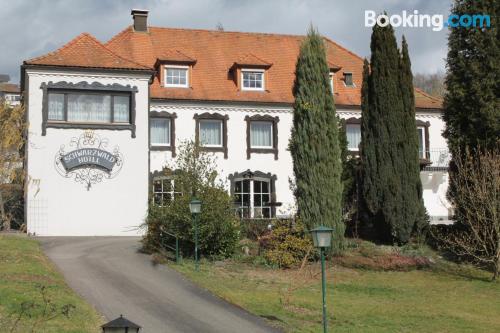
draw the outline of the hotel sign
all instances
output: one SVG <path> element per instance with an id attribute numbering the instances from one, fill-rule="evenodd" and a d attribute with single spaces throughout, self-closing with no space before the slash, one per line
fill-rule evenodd
<path id="1" fill-rule="evenodd" d="M 102 138 L 97 134 L 92 131 L 85 131 L 81 136 L 72 138 L 68 146 L 62 145 L 61 146 L 55 157 L 55 167 L 57 172 L 65 178 L 70 178 L 77 182 L 85 185 L 88 191 L 95 184 L 102 182 L 103 180 L 115 178 L 120 171 L 123 165 L 123 157 L 117 145 L 108 150 L 109 142 L 108 138 Z"/>
<path id="2" fill-rule="evenodd" d="M 95 148 L 84 148 L 73 151 L 62 156 L 61 162 L 64 167 L 68 172 L 79 168 L 86 167 L 91 167 L 100 168 L 108 172 L 111 172 L 117 160 L 112 154 L 104 150 Z"/>

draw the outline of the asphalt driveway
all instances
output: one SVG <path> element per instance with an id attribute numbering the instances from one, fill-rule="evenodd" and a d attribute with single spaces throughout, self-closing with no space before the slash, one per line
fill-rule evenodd
<path id="1" fill-rule="evenodd" d="M 162 265 L 153 265 L 149 256 L 138 252 L 140 239 L 133 237 L 39 237 L 44 251 L 63 273 L 69 285 L 109 320 L 116 318 L 121 314 L 143 327 L 142 333 L 209 332 L 239 332 L 277 332 L 266 324 L 264 320 L 228 303 L 197 287 L 174 270 Z"/>

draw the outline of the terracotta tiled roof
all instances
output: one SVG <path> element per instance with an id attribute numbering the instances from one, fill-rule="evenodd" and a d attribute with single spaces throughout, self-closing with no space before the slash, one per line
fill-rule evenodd
<path id="1" fill-rule="evenodd" d="M 101 68 L 114 69 L 151 70 L 153 66 L 148 66 L 142 65 L 116 54 L 107 48 L 93 36 L 87 33 L 82 33 L 71 41 L 55 51 L 42 56 L 25 61 L 24 64 L 31 65 L 42 65 L 53 66 L 76 67 Z"/>
<path id="2" fill-rule="evenodd" d="M 157 59 L 158 61 L 163 62 L 167 62 L 169 61 L 174 62 L 193 63 L 197 60 L 193 58 L 188 56 L 180 51 L 176 50 L 166 50 L 166 51 L 159 55 Z"/>
<path id="3" fill-rule="evenodd" d="M 20 89 L 18 85 L 10 83 L 0 83 L 0 92 L 9 93 L 20 93 Z"/>
<path id="4" fill-rule="evenodd" d="M 234 64 L 240 66 L 256 66 L 269 67 L 273 64 L 271 63 L 266 61 L 250 53 L 251 54 L 248 54 L 244 55 L 237 60 Z"/>
<path id="5" fill-rule="evenodd" d="M 152 69 L 160 62 L 187 62 L 193 64 L 189 88 L 163 88 L 159 77 L 162 71 L 158 71 L 151 86 L 151 97 L 155 99 L 176 99 L 210 101 L 262 102 L 271 103 L 293 103 L 293 87 L 295 67 L 300 45 L 305 36 L 271 34 L 149 27 L 149 32 L 134 32 L 133 27 L 128 27 L 103 45 L 89 34 L 82 34 L 58 50 L 41 57 L 26 61 L 26 64 L 103 68 Z M 338 106 L 360 106 L 363 59 L 355 54 L 329 39 L 325 38 L 328 65 L 336 72 L 334 77 L 335 101 Z M 265 91 L 241 91 L 238 87 L 232 69 L 234 64 L 243 65 L 258 65 L 268 67 Z M 441 108 L 441 101 L 416 89 L 416 107 L 433 109 Z M 345 72 L 353 73 L 354 87 L 346 87 L 342 77 Z"/>
<path id="6" fill-rule="evenodd" d="M 443 105 L 443 100 L 439 98 L 430 95 L 418 88 L 415 88 L 415 101 L 416 107 L 420 108 L 431 109 L 442 109 Z"/>

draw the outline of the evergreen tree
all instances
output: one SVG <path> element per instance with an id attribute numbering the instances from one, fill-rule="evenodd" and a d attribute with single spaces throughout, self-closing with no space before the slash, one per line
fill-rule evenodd
<path id="1" fill-rule="evenodd" d="M 406 208 L 404 211 L 407 231 L 412 230 L 418 234 L 426 226 L 428 219 L 422 196 L 422 185 L 420 177 L 419 149 L 415 118 L 415 102 L 413 81 L 413 77 L 411 69 L 411 63 L 408 51 L 408 46 L 405 38 L 403 35 L 401 55 L 399 66 L 400 80 L 400 86 L 404 109 L 401 123 L 403 127 L 404 135 L 401 158 L 405 167 L 402 179 L 403 193 L 402 199 Z"/>
<path id="2" fill-rule="evenodd" d="M 373 29 L 371 41 L 371 69 L 365 60 L 363 75 L 362 98 L 362 131 L 361 154 L 363 170 L 362 188 L 366 213 L 365 224 L 372 225 L 378 239 L 385 242 L 407 243 L 414 231 L 419 230 L 425 223 L 425 211 L 422 198 L 422 187 L 419 176 L 418 145 L 415 121 L 414 98 L 411 69 L 406 42 L 403 42 L 403 55 L 399 53 L 392 26 L 380 27 L 376 25 Z"/>
<path id="3" fill-rule="evenodd" d="M 342 189 L 341 174 L 342 176 L 341 153 L 339 145 L 339 131 L 333 98 L 331 93 L 329 79 L 329 69 L 327 63 L 323 38 L 311 27 L 307 36 L 302 43 L 296 66 L 296 75 L 293 93 L 295 97 L 293 127 L 290 142 L 290 149 L 293 160 L 296 187 L 295 194 L 298 207 L 298 215 L 309 229 L 319 225 L 325 225 L 334 228 L 334 250 L 338 250 L 342 247 L 345 228 L 341 219 Z"/>
<path id="4" fill-rule="evenodd" d="M 456 0 L 451 12 L 458 15 L 467 14 L 489 14 L 491 21 L 490 28 L 484 27 L 463 27 L 451 28 L 448 41 L 447 72 L 446 82 L 447 90 L 444 101 L 444 119 L 446 123 L 446 128 L 444 135 L 447 139 L 449 147 L 454 155 L 459 151 L 464 151 L 466 147 L 473 149 L 479 146 L 485 149 L 491 149 L 496 145 L 500 137 L 500 40 L 498 22 L 500 15 L 500 2 L 496 0 Z"/>

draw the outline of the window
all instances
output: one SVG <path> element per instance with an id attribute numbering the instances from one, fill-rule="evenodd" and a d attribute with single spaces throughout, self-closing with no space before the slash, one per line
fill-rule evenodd
<path id="1" fill-rule="evenodd" d="M 150 136 L 152 145 L 161 146 L 170 146 L 171 136 L 171 120 L 167 118 L 150 118 Z"/>
<path id="2" fill-rule="evenodd" d="M 247 159 L 250 159 L 252 153 L 269 154 L 274 154 L 274 159 L 278 160 L 278 127 L 279 117 L 273 117 L 269 115 L 263 115 L 258 114 L 250 116 L 245 116 L 245 120 L 247 124 L 246 140 L 247 144 Z"/>
<path id="3" fill-rule="evenodd" d="M 331 93 L 333 94 L 334 92 L 334 74 L 332 73 L 330 73 L 329 76 Z"/>
<path id="4" fill-rule="evenodd" d="M 229 118 L 228 114 L 223 115 L 218 113 L 207 113 L 196 114 L 192 117 L 195 119 L 195 141 L 200 147 L 201 151 L 214 152 L 220 152 L 224 153 L 224 159 L 228 159 L 228 150 L 227 145 L 228 139 L 227 126 L 227 122 Z"/>
<path id="5" fill-rule="evenodd" d="M 188 76 L 189 66 L 165 66 L 165 87 L 182 87 L 187 88 L 189 85 L 189 80 Z"/>
<path id="6" fill-rule="evenodd" d="M 271 197 L 270 184 L 270 180 L 250 179 L 241 179 L 234 182 L 234 190 L 235 204 L 241 217 L 246 218 L 272 218 L 272 212 L 270 204 Z"/>
<path id="7" fill-rule="evenodd" d="M 48 92 L 48 121 L 64 121 L 76 123 L 121 123 L 130 124 L 130 94 L 92 93 L 60 92 Z"/>
<path id="8" fill-rule="evenodd" d="M 241 74 L 242 78 L 242 90 L 264 90 L 264 70 L 247 70 L 243 69 Z"/>
<path id="9" fill-rule="evenodd" d="M 346 124 L 346 135 L 348 143 L 348 150 L 353 151 L 359 151 L 359 145 L 361 141 L 361 125 L 359 124 Z"/>
<path id="10" fill-rule="evenodd" d="M 344 75 L 344 81 L 345 85 L 349 87 L 353 87 L 355 86 L 353 80 L 353 74 L 348 72 L 345 72 Z"/>
<path id="11" fill-rule="evenodd" d="M 419 153 L 419 157 L 423 159 L 426 158 L 426 147 L 425 132 L 425 127 L 419 126 L 418 128 L 417 126 L 418 143 Z"/>
<path id="12" fill-rule="evenodd" d="M 222 120 L 211 120 L 205 119 L 199 121 L 199 134 L 200 144 L 205 147 L 222 147 Z"/>
<path id="13" fill-rule="evenodd" d="M 250 126 L 250 140 L 252 148 L 273 148 L 273 123 L 269 121 L 251 121 Z"/>
<path id="14" fill-rule="evenodd" d="M 181 195 L 181 192 L 175 191 L 175 183 L 173 179 L 166 177 L 158 177 L 153 180 L 153 204 L 160 206 L 164 206 L 171 202 L 175 198 Z"/>

